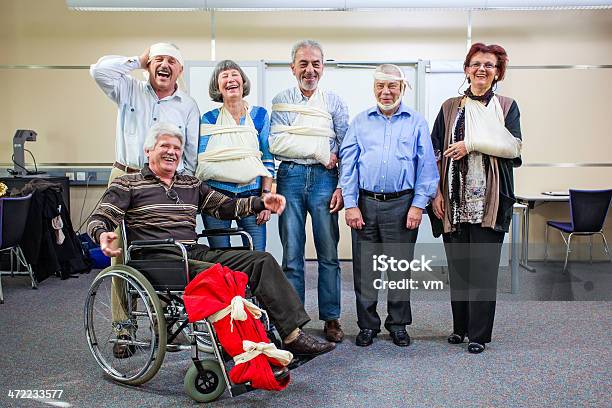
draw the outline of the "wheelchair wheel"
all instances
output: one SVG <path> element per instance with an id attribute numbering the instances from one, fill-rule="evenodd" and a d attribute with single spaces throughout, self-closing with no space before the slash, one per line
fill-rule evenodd
<path id="1" fill-rule="evenodd" d="M 128 266 L 116 265 L 107 268 L 100 272 L 93 282 L 89 290 L 84 309 L 84 323 L 89 348 L 96 361 L 108 376 L 121 383 L 132 385 L 140 385 L 151 379 L 160 368 L 165 354 L 167 334 L 163 308 L 155 291 L 146 278 L 138 271 Z M 111 307 L 112 302 L 111 287 L 115 287 L 114 296 L 121 296 L 126 306 L 127 318 L 120 322 L 113 322 Z M 114 351 L 115 344 L 123 345 L 124 353 L 116 355 Z"/>
<path id="2" fill-rule="evenodd" d="M 218 361 L 210 359 L 201 360 L 204 375 L 200 375 L 194 363 L 189 368 L 184 379 L 184 388 L 186 393 L 194 400 L 200 402 L 212 402 L 222 395 L 225 390 L 226 385 L 221 366 L 219 365 Z"/>

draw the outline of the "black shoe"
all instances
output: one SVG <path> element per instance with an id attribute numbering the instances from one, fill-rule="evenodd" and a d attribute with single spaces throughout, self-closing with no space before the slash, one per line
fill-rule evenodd
<path id="1" fill-rule="evenodd" d="M 392 339 L 394 344 L 401 347 L 405 347 L 409 345 L 410 343 L 410 337 L 405 329 L 398 329 L 400 330 L 390 331 L 390 335 Z"/>
<path id="2" fill-rule="evenodd" d="M 284 367 L 272 366 L 273 376 L 274 374 L 275 380 L 279 382 L 286 378 L 289 374 L 289 371 L 287 367 Z"/>
<path id="3" fill-rule="evenodd" d="M 472 353 L 473 354 L 477 354 L 482 352 L 486 349 L 485 344 L 481 344 L 476 342 L 470 342 L 468 345 L 468 352 Z"/>
<path id="4" fill-rule="evenodd" d="M 364 347 L 370 346 L 373 342 L 373 338 L 377 336 L 377 332 L 371 329 L 361 329 L 359 333 L 356 338 L 355 342 L 357 346 Z"/>
<path id="5" fill-rule="evenodd" d="M 318 339 L 301 331 L 297 338 L 293 341 L 287 344 L 284 344 L 284 349 L 289 351 L 295 356 L 314 357 L 329 352 L 335 348 L 335 344 Z"/>
<path id="6" fill-rule="evenodd" d="M 113 354 L 116 359 L 123 359 L 128 358 L 134 355 L 136 350 L 135 345 L 123 344 L 116 342 L 113 346 Z M 130 336 L 126 334 L 121 334 L 117 336 L 117 340 L 121 340 L 130 341 L 132 340 Z"/>
<path id="7" fill-rule="evenodd" d="M 449 335 L 447 339 L 449 344 L 460 344 L 464 342 L 465 336 L 466 335 L 461 335 L 463 336 L 453 333 L 450 335 Z"/>

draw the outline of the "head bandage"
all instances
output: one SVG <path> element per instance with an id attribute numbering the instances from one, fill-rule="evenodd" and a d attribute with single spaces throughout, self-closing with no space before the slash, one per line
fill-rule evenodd
<path id="1" fill-rule="evenodd" d="M 184 63 L 182 55 L 178 48 L 172 44 L 166 43 L 157 43 L 152 45 L 151 46 L 149 52 L 149 62 L 156 56 L 169 56 L 175 58 L 179 63 L 183 67 Z"/>
<path id="2" fill-rule="evenodd" d="M 396 108 L 400 103 L 405 91 L 406 86 L 412 89 L 409 84 L 405 76 L 403 70 L 399 66 L 392 64 L 384 64 L 377 67 L 373 75 L 375 81 L 396 81 L 400 82 L 401 92 L 400 96 L 394 103 L 389 105 L 385 105 L 377 101 L 377 104 L 381 110 L 387 111 Z M 391 68 L 391 67 L 396 69 L 397 73 L 393 74 L 383 72 L 383 68 Z"/>

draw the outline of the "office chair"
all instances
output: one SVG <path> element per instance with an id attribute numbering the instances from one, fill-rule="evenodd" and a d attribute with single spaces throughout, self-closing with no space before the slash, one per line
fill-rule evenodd
<path id="1" fill-rule="evenodd" d="M 36 281 L 31 267 L 27 261 L 19 245 L 21 243 L 24 232 L 32 195 L 22 197 L 10 197 L 0 198 L 0 252 L 9 251 L 11 268 L 10 272 L 4 271 L 0 271 L 0 303 L 4 303 L 2 288 L 1 278 L 3 274 L 10 274 L 12 276 L 16 273 L 30 276 L 33 288 L 37 287 Z M 25 272 L 19 272 L 21 265 L 25 268 Z M 14 263 L 16 266 L 16 271 L 14 271 Z"/>
<path id="2" fill-rule="evenodd" d="M 604 246 L 604 252 L 609 256 L 612 263 L 612 257 L 605 236 L 602 231 L 612 197 L 612 189 L 602 190 L 574 190 L 570 189 L 569 194 L 570 212 L 571 222 L 547 221 L 545 233 L 546 241 L 544 259 L 546 263 L 548 255 L 548 230 L 549 226 L 559 231 L 566 245 L 566 252 L 563 272 L 566 270 L 570 249 L 571 240 L 573 235 L 580 235 L 589 236 L 589 246 L 590 260 L 592 263 L 592 236 L 596 234 L 601 235 Z M 567 240 L 563 233 L 569 233 Z"/>

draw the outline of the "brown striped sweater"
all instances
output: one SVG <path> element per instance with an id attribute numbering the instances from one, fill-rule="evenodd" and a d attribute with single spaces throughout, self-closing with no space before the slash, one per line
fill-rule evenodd
<path id="1" fill-rule="evenodd" d="M 115 230 L 123 219 L 129 232 L 128 241 L 173 238 L 177 241 L 189 244 L 196 242 L 196 215 L 198 211 L 222 219 L 236 219 L 258 213 L 265 208 L 262 199 L 255 197 L 232 199 L 212 189 L 205 183 L 190 175 L 175 175 L 171 187 L 164 184 L 146 165 L 139 173 L 129 174 L 116 178 L 104 194 L 99 205 L 90 218 L 87 229 L 88 233 L 97 244 L 101 233 Z"/>

